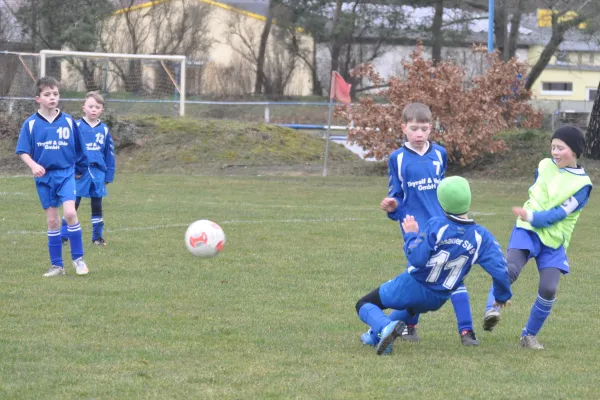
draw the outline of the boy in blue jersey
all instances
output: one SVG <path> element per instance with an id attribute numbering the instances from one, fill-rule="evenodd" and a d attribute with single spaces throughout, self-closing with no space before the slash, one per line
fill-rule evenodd
<path id="1" fill-rule="evenodd" d="M 104 225 L 102 205 L 102 198 L 107 195 L 106 186 L 114 180 L 116 162 L 115 157 L 113 140 L 108 127 L 100 121 L 99 117 L 104 109 L 104 98 L 97 92 L 88 92 L 83 107 L 82 106 L 84 117 L 76 122 L 84 139 L 87 150 L 89 167 L 77 163 L 76 167 L 82 176 L 76 181 L 77 187 L 77 195 L 75 206 L 77 210 L 82 197 L 91 198 L 92 244 L 99 246 L 107 246 L 103 236 L 103 229 Z M 67 225 L 66 220 L 63 219 L 62 235 L 63 243 L 68 242 Z"/>
<path id="2" fill-rule="evenodd" d="M 539 163 L 534 182 L 529 189 L 529 198 L 523 207 L 513 207 L 513 213 L 518 218 L 510 238 L 506 255 L 511 283 L 516 280 L 529 259 L 535 258 L 539 273 L 538 293 L 526 325 L 522 331 L 520 341 L 521 347 L 542 350 L 543 346 L 537 341 L 537 336 L 550 312 L 555 301 L 558 286 L 561 275 L 569 273 L 569 264 L 566 252 L 569 245 L 574 227 L 582 209 L 588 202 L 592 187 L 591 181 L 582 167 L 576 163 L 585 146 L 584 134 L 575 126 L 563 126 L 553 133 L 551 145 L 551 158 L 544 159 Z M 484 329 L 491 331 L 500 320 L 500 311 L 493 306 L 492 300 L 488 298 L 484 319 Z"/>
<path id="3" fill-rule="evenodd" d="M 465 178 L 455 176 L 441 180 L 437 188 L 437 196 L 446 216 L 431 218 L 419 232 L 419 225 L 413 216 L 408 215 L 404 217 L 402 224 L 406 239 L 404 248 L 408 261 L 407 271 L 385 283 L 359 300 L 355 306 L 360 319 L 367 324 L 380 339 L 376 345 L 378 355 L 391 353 L 393 341 L 401 335 L 412 315 L 438 310 L 449 299 L 454 291 L 462 285 L 473 264 L 480 264 L 492 277 L 495 306 L 500 307 L 504 306 L 512 296 L 506 264 L 501 248 L 491 233 L 468 217 L 467 213 L 471 202 L 471 194 L 469 185 Z M 394 309 L 401 314 L 397 320 L 392 319 L 382 311 L 388 308 Z"/>
<path id="4" fill-rule="evenodd" d="M 420 225 L 424 226 L 430 218 L 445 215 L 439 203 L 436 194 L 437 185 L 444 177 L 447 165 L 447 153 L 443 147 L 428 140 L 431 130 L 432 113 L 426 105 L 419 103 L 413 103 L 406 106 L 402 116 L 403 121 L 402 128 L 407 140 L 404 146 L 393 152 L 390 156 L 388 164 L 389 188 L 388 196 L 381 203 L 381 208 L 387 212 L 390 219 L 398 221 L 405 241 L 406 236 L 401 223 L 407 214 L 413 216 Z M 458 332 L 463 344 L 469 346 L 475 346 L 480 345 L 474 332 L 469 296 L 465 286 L 461 284 L 452 295 L 451 299 L 457 319 Z M 408 321 L 407 330 L 403 336 L 404 340 L 415 341 L 419 340 L 416 327 L 418 320 L 418 314 Z M 392 311 L 391 318 L 395 319 L 399 314 Z M 363 338 L 368 341 L 366 334 Z"/>
<path id="5" fill-rule="evenodd" d="M 41 77 L 36 83 L 36 102 L 40 104 L 40 109 L 25 121 L 21 129 L 15 152 L 31 170 L 39 198 L 47 218 L 48 249 L 50 254 L 51 268 L 42 276 L 49 277 L 65 275 L 60 234 L 61 225 L 58 207 L 62 206 L 67 225 L 69 239 L 72 243 L 71 252 L 74 267 L 78 275 L 86 275 L 89 269 L 83 259 L 82 234 L 75 207 L 76 188 L 75 179 L 75 164 L 86 165 L 87 155 L 82 136 L 72 117 L 56 108 L 59 100 L 59 84 L 53 77 Z"/>

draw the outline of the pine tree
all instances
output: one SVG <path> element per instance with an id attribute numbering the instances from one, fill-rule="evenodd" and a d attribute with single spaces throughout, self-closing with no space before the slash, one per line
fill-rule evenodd
<path id="1" fill-rule="evenodd" d="M 586 141 L 585 156 L 592 159 L 600 159 L 600 82 L 598 88 L 598 89 L 590 118 L 590 121 L 587 130 Z"/>

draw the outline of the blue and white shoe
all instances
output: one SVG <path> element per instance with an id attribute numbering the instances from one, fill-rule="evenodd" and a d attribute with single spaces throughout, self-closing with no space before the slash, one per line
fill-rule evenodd
<path id="1" fill-rule="evenodd" d="M 394 340 L 402 335 L 402 332 L 406 329 L 406 324 L 402 321 L 393 321 L 385 327 L 384 327 L 380 335 L 380 340 L 376 347 L 376 354 L 381 355 L 388 354 L 392 352 L 393 344 Z"/>
<path id="2" fill-rule="evenodd" d="M 371 346 L 375 347 L 379 342 L 379 338 L 378 335 L 373 332 L 370 328 L 367 332 L 363 333 L 360 337 L 361 343 Z"/>

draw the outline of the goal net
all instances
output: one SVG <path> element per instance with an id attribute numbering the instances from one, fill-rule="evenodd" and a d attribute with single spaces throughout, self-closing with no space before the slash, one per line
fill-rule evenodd
<path id="1" fill-rule="evenodd" d="M 185 97 L 186 57 L 174 55 L 153 55 L 83 52 L 48 50 L 42 50 L 39 54 L 39 76 L 50 76 L 58 79 L 61 84 L 61 102 L 68 112 L 73 106 L 80 110 L 81 100 L 88 91 L 97 90 L 103 94 L 110 105 L 106 106 L 118 113 L 127 113 L 173 115 L 185 116 Z"/>

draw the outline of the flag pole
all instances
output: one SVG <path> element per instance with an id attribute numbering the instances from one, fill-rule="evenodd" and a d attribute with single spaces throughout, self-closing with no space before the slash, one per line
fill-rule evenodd
<path id="1" fill-rule="evenodd" d="M 333 106 L 334 99 L 332 98 L 331 97 L 329 103 L 328 122 L 326 134 L 326 141 L 324 161 L 323 176 L 327 176 L 327 169 L 329 149 L 330 139 L 330 134 L 332 122 Z"/>

